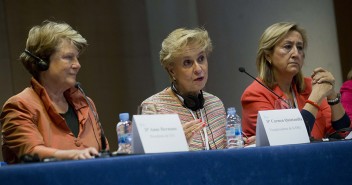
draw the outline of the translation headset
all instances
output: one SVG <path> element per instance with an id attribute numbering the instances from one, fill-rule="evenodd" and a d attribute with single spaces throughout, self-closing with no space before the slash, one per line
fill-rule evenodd
<path id="1" fill-rule="evenodd" d="M 204 99 L 203 92 L 201 89 L 200 92 L 197 96 L 190 95 L 184 96 L 179 93 L 176 88 L 174 84 L 175 83 L 171 83 L 171 89 L 175 94 L 183 99 L 183 106 L 193 111 L 196 111 L 204 108 L 205 114 L 206 122 L 208 122 L 208 119 L 207 114 L 204 107 Z M 218 148 L 214 140 L 213 132 L 210 127 L 211 126 L 207 126 L 209 129 L 212 136 L 214 145 L 216 149 Z M 205 137 L 208 138 L 206 131 L 204 131 Z M 205 143 L 209 143 L 208 142 L 207 139 L 206 138 Z M 202 116 L 202 112 L 201 110 L 201 114 Z M 193 115 L 192 111 L 191 114 Z M 209 149 L 210 148 L 206 149 L 209 150 Z M 197 116 L 198 118 L 198 113 Z M 206 145 L 208 144 L 204 144 Z"/>
<path id="2" fill-rule="evenodd" d="M 42 59 L 32 53 L 26 49 L 25 48 L 24 52 L 31 57 L 35 59 L 35 63 L 36 67 L 39 71 L 44 71 L 48 70 L 49 66 L 47 62 L 46 62 Z"/>
<path id="3" fill-rule="evenodd" d="M 192 95 L 184 96 L 179 93 L 176 88 L 174 84 L 175 83 L 171 83 L 171 88 L 172 90 L 175 94 L 183 99 L 183 106 L 193 111 L 196 111 L 204 108 L 205 114 L 206 122 L 208 122 L 207 114 L 205 109 L 204 106 L 204 102 L 205 102 L 202 90 L 200 92 L 197 96 Z M 210 126 L 208 127 L 211 133 L 214 145 L 217 150 L 216 142 L 215 144 L 213 133 L 211 128 Z M 194 114 L 191 111 L 192 115 Z M 202 113 L 201 114 L 202 116 Z"/>
<path id="4" fill-rule="evenodd" d="M 172 82 L 171 87 L 172 91 L 179 96 L 183 98 L 183 103 L 184 107 L 185 107 L 192 110 L 192 111 L 196 111 L 200 109 L 204 108 L 204 99 L 202 89 L 200 92 L 197 96 L 191 95 L 184 96 L 179 93 L 175 87 L 173 83 Z"/>

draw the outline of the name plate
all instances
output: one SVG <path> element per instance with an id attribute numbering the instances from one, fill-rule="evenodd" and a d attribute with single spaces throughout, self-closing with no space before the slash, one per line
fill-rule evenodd
<path id="1" fill-rule="evenodd" d="M 157 153 L 170 152 L 189 151 L 188 145 L 186 139 L 180 120 L 177 114 L 162 114 L 158 115 L 133 115 L 132 129 L 133 135 L 132 145 L 133 153 L 139 154 L 144 153 Z"/>
<path id="2" fill-rule="evenodd" d="M 282 109 L 278 110 L 259 111 L 258 113 L 256 131 L 256 146 L 271 146 L 291 144 L 308 143 L 310 142 L 306 127 L 303 119 L 298 109 Z"/>

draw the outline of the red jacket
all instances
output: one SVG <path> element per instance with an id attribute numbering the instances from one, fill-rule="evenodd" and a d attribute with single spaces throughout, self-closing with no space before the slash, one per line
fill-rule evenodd
<path id="1" fill-rule="evenodd" d="M 263 110 L 274 110 L 274 103 L 278 98 L 268 90 L 264 87 L 259 84 L 259 83 L 255 81 L 249 86 L 248 86 L 242 95 L 241 100 L 243 110 L 242 111 L 242 121 L 243 131 L 247 136 L 251 136 L 256 135 L 256 129 L 257 117 L 258 111 Z M 313 129 L 311 135 L 316 139 L 320 139 L 324 137 L 328 133 L 334 132 L 331 123 L 331 109 L 325 98 L 320 105 L 320 109 L 317 114 Z M 306 86 L 305 91 L 299 94 L 296 89 L 294 85 L 292 85 L 297 100 L 298 108 L 301 112 L 305 104 L 305 100 L 307 100 L 312 90 L 311 78 L 306 78 L 304 79 Z M 275 86 L 273 90 L 274 92 L 285 99 L 287 99 L 279 87 Z"/>
<path id="2" fill-rule="evenodd" d="M 64 92 L 67 100 L 73 107 L 77 115 L 79 122 L 79 133 L 77 139 L 71 132 L 64 119 L 55 109 L 45 89 L 32 77 L 31 84 L 32 86 L 25 89 L 20 93 L 12 97 L 4 104 L 0 119 L 2 126 L 2 133 L 3 137 L 2 148 L 3 160 L 9 163 L 18 163 L 20 158 L 23 154 L 27 154 L 31 152 L 35 146 L 42 145 L 47 147 L 38 153 L 40 158 L 51 157 L 59 149 L 67 150 L 70 149 L 83 149 L 89 147 L 94 147 L 99 151 L 101 148 L 101 130 L 81 92 L 74 87 Z"/>

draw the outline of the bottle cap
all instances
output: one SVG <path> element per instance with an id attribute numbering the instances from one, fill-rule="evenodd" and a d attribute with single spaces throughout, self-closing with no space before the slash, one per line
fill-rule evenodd
<path id="1" fill-rule="evenodd" d="M 229 107 L 227 110 L 227 114 L 235 115 L 236 114 L 236 110 L 235 107 Z"/>
<path id="2" fill-rule="evenodd" d="M 120 113 L 119 116 L 120 120 L 123 121 L 128 121 L 129 119 L 129 113 Z"/>

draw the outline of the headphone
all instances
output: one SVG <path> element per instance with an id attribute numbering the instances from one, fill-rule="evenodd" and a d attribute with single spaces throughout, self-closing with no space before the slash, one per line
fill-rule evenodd
<path id="1" fill-rule="evenodd" d="M 35 59 L 35 63 L 36 67 L 39 71 L 46 71 L 49 67 L 48 63 L 46 62 L 42 59 L 38 57 L 32 53 L 30 52 L 26 49 L 25 48 L 24 52 L 31 57 Z"/>
<path id="2" fill-rule="evenodd" d="M 179 93 L 175 87 L 173 83 L 172 82 L 171 87 L 172 91 L 179 96 L 183 98 L 183 106 L 187 108 L 193 110 L 191 111 L 196 111 L 200 109 L 204 108 L 204 104 L 205 100 L 204 99 L 202 89 L 200 92 L 197 96 L 191 95 L 184 96 Z"/>

